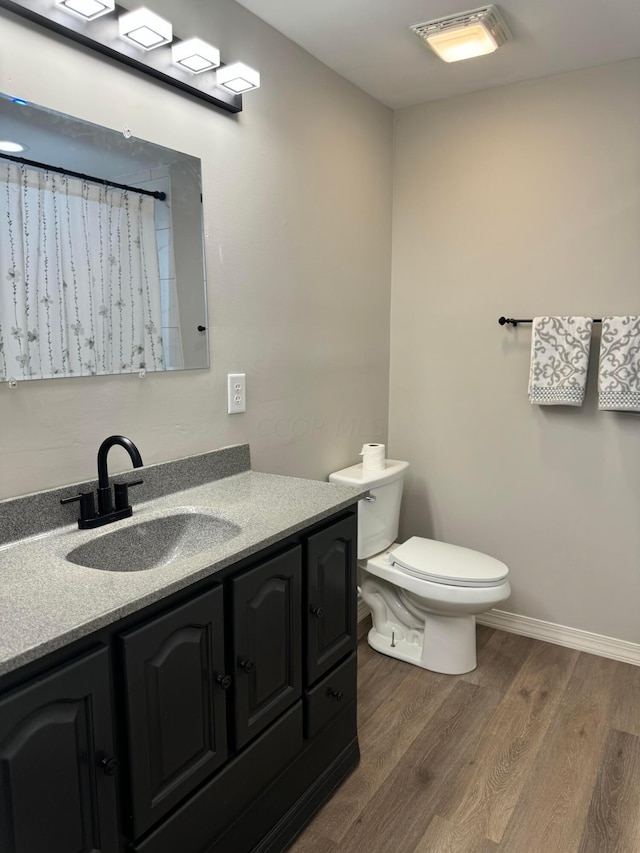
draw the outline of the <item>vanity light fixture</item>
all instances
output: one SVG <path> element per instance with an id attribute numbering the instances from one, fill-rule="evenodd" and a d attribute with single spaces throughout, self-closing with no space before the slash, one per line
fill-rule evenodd
<path id="1" fill-rule="evenodd" d="M 444 17 L 409 27 L 413 32 L 425 41 L 437 56 L 446 62 L 454 62 L 491 53 L 512 37 L 496 5 L 490 5 Z"/>
<path id="2" fill-rule="evenodd" d="M 114 11 L 115 7 L 115 0 L 55 0 L 56 7 L 75 16 L 87 21 L 91 21 L 103 15 Z"/>
<path id="3" fill-rule="evenodd" d="M 6 10 L 98 52 L 109 59 L 123 64 L 210 105 L 235 114 L 242 110 L 242 93 L 260 87 L 260 74 L 242 63 L 235 63 L 220 67 L 221 56 L 218 49 L 198 38 L 181 40 L 176 37 L 176 43 L 172 45 L 173 31 L 172 24 L 144 7 L 129 11 L 116 0 L 0 0 L 0 10 Z"/>
<path id="4" fill-rule="evenodd" d="M 119 36 L 123 39 L 146 51 L 172 42 L 172 24 L 144 7 L 125 13 L 118 18 Z"/>
<path id="5" fill-rule="evenodd" d="M 185 69 L 194 74 L 217 68 L 220 64 L 220 51 L 215 47 L 198 38 L 190 38 L 172 45 L 172 58 L 173 64 Z"/>
<path id="6" fill-rule="evenodd" d="M 218 69 L 216 73 L 216 79 L 218 86 L 221 86 L 236 94 L 240 94 L 260 87 L 260 76 L 259 72 L 240 62 L 236 62 L 224 66 Z"/>

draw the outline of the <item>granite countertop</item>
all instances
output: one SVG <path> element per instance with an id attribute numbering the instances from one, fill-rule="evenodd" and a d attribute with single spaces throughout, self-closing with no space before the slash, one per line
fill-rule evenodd
<path id="1" fill-rule="evenodd" d="M 142 475 L 146 484 L 132 494 L 133 517 L 84 532 L 68 517 L 77 515 L 77 508 L 59 507 L 60 496 L 67 496 L 94 484 L 83 484 L 0 502 L 0 674 L 4 674 L 114 622 L 288 536 L 354 503 L 367 489 L 250 471 L 248 445 L 239 446 L 126 473 L 130 481 Z M 160 518 L 180 511 L 210 514 L 240 529 L 225 541 L 207 540 L 202 549 L 187 557 L 174 559 L 166 565 L 139 571 L 107 571 L 69 563 L 65 555 L 78 546 L 149 519 Z M 190 487 L 177 488 L 186 479 Z M 30 526 L 25 523 L 25 514 L 31 517 Z M 23 536 L 11 539 L 17 529 Z M 48 509 L 53 521 L 46 522 Z"/>

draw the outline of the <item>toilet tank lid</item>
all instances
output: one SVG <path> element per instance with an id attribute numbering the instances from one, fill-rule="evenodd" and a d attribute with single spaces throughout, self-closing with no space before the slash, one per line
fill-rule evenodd
<path id="1" fill-rule="evenodd" d="M 416 576 L 425 576 L 446 584 L 459 585 L 495 585 L 507 578 L 509 572 L 506 565 L 495 558 L 467 548 L 420 537 L 412 537 L 404 543 L 394 548 L 390 553 L 390 560 Z"/>
<path id="2" fill-rule="evenodd" d="M 384 470 L 377 471 L 363 470 L 362 462 L 330 474 L 329 481 L 336 483 L 374 488 L 390 483 L 404 476 L 409 464 L 405 461 L 386 459 Z"/>

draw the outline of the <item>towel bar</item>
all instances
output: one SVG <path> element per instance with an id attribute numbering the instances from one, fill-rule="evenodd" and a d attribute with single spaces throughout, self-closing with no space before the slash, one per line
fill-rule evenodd
<path id="1" fill-rule="evenodd" d="M 515 327 L 521 324 L 530 324 L 534 321 L 531 319 L 523 319 L 507 318 L 502 316 L 498 319 L 498 323 L 503 327 L 506 323 Z M 600 323 L 603 321 L 600 319 L 593 319 L 593 323 Z"/>

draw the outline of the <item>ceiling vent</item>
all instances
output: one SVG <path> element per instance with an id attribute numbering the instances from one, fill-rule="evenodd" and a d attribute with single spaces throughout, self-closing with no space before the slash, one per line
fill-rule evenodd
<path id="1" fill-rule="evenodd" d="M 442 59 L 447 62 L 453 62 L 491 53 L 511 38 L 511 34 L 495 4 L 487 6 L 411 26 L 410 29 L 427 43 L 430 48 Z"/>

